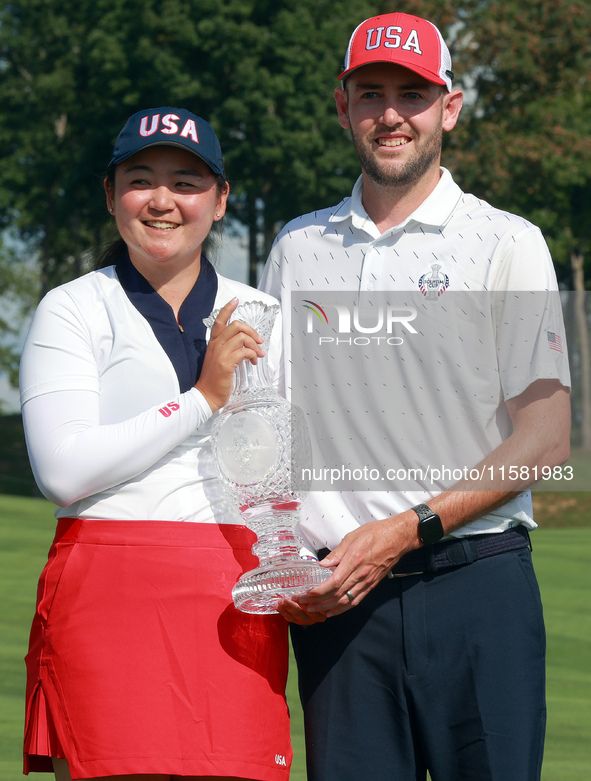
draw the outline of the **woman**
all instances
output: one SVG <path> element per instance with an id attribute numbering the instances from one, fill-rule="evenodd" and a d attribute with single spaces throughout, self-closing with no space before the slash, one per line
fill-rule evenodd
<path id="1" fill-rule="evenodd" d="M 185 110 L 165 107 L 138 112 L 130 118 L 117 139 L 105 182 L 106 201 L 122 238 L 111 254 L 113 264 L 52 290 L 39 305 L 24 349 L 21 367 L 21 395 L 28 448 L 35 477 L 45 496 L 57 504 L 58 529 L 40 583 L 27 663 L 28 674 L 24 772 L 54 770 L 57 781 L 92 778 L 158 781 L 205 778 L 287 780 L 291 755 L 284 689 L 287 670 L 287 628 L 282 619 L 241 614 L 232 606 L 231 589 L 240 574 L 257 563 L 250 551 L 253 537 L 226 504 L 217 481 L 208 440 L 211 416 L 230 398 L 234 368 L 243 360 L 255 361 L 264 355 L 258 333 L 241 322 L 226 323 L 239 301 L 274 299 L 217 274 L 201 251 L 212 224 L 223 217 L 229 190 L 218 140 L 207 122 Z M 208 342 L 202 319 L 222 306 Z M 275 333 L 269 355 L 271 371 L 278 364 Z"/>

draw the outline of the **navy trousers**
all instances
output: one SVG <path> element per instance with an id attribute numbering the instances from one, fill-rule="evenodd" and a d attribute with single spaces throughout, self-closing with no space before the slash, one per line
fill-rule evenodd
<path id="1" fill-rule="evenodd" d="M 385 579 L 356 607 L 321 624 L 304 627 L 292 625 L 292 640 L 298 666 L 300 695 L 304 711 L 309 781 L 425 781 L 427 769 L 433 781 L 540 781 L 545 725 L 545 636 L 540 595 L 528 548 L 498 555 L 440 573 Z"/>

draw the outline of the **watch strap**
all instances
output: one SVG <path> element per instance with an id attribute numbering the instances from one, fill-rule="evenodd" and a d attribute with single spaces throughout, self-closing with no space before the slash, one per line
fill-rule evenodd
<path id="1" fill-rule="evenodd" d="M 426 504 L 418 504 L 412 508 L 419 518 L 419 521 L 422 521 L 435 514 L 431 508 Z"/>

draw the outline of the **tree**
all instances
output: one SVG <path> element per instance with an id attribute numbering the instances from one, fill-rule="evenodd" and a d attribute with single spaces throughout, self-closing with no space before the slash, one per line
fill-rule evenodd
<path id="1" fill-rule="evenodd" d="M 293 95 L 292 75 L 286 74 L 277 47 L 287 52 L 294 42 L 282 40 L 284 30 L 272 31 L 276 21 L 287 30 L 285 2 L 219 0 L 99 0 L 92 4 L 81 4 L 66 0 L 23 0 L 18 4 L 0 3 L 0 69 L 4 77 L 0 88 L 0 225 L 12 227 L 24 241 L 37 250 L 41 272 L 41 295 L 54 285 L 80 273 L 86 266 L 90 249 L 100 246 L 110 235 L 101 192 L 101 177 L 116 133 L 130 113 L 148 105 L 186 105 L 213 122 L 227 147 L 228 168 L 236 183 L 235 213 L 257 225 L 257 210 L 274 221 L 283 209 L 274 205 L 289 188 L 289 203 L 298 208 L 300 192 L 310 186 L 310 176 L 299 178 L 289 171 L 290 184 L 277 189 L 275 176 L 288 137 L 300 160 L 308 155 L 309 165 L 300 164 L 301 170 L 314 170 L 310 157 L 316 150 L 308 142 L 317 129 L 313 116 L 298 110 L 301 121 L 277 108 L 279 94 Z"/>
<path id="2" fill-rule="evenodd" d="M 502 2 L 481 2 L 467 25 L 458 32 L 455 46 L 457 70 L 470 98 L 459 126 L 450 140 L 448 156 L 464 186 L 495 205 L 524 215 L 542 228 L 552 249 L 560 281 L 566 286 L 572 286 L 570 257 L 572 253 L 585 254 L 591 231 L 591 97 L 591 53 L 588 42 L 591 31 L 591 5 L 585 0 L 544 0 L 528 3 L 512 0 Z"/>
<path id="3" fill-rule="evenodd" d="M 100 183 L 114 137 L 128 115 L 141 106 L 185 100 L 199 92 L 198 67 L 188 76 L 184 60 L 192 43 L 190 23 L 174 24 L 184 18 L 184 3 L 171 0 L 159 3 L 136 0 L 99 0 L 90 4 L 62 0 L 58 3 L 45 0 L 22 0 L 18 6 L 4 1 L 0 7 L 0 68 L 2 72 L 0 138 L 0 225 L 13 227 L 21 238 L 38 251 L 41 274 L 41 293 L 82 271 L 89 250 L 100 245 L 109 233 Z M 169 43 L 174 29 L 174 46 Z"/>
<path id="4" fill-rule="evenodd" d="M 2 293 L 0 301 L 0 370 L 7 375 L 10 382 L 15 388 L 18 384 L 19 342 L 20 333 L 30 312 L 36 304 L 36 286 L 31 284 L 31 280 L 35 280 L 37 273 L 34 260 L 16 262 L 15 257 L 19 253 L 18 244 L 7 235 L 4 246 L 0 246 L 0 277 Z M 0 415 L 3 411 L 2 400 L 0 400 Z"/>
<path id="5" fill-rule="evenodd" d="M 117 131 L 131 112 L 147 105 L 186 105 L 211 120 L 222 140 L 234 193 L 231 209 L 251 229 L 252 279 L 279 224 L 301 212 L 328 205 L 347 193 L 359 169 L 346 133 L 337 124 L 332 94 L 348 38 L 355 25 L 371 14 L 390 11 L 390 3 L 361 0 L 145 0 L 99 0 L 89 5 L 66 0 L 22 0 L 17 4 L 0 1 L 0 226 L 11 226 L 38 251 L 43 291 L 83 270 L 89 249 L 99 246 L 110 235 L 101 195 L 101 176 Z M 528 3 L 467 0 L 458 8 L 449 2 L 410 0 L 404 10 L 434 19 L 445 34 L 455 33 L 453 52 L 457 74 L 476 98 L 448 144 L 447 157 L 465 186 L 501 206 L 521 212 L 542 226 L 552 246 L 562 281 L 568 280 L 570 253 L 585 251 L 589 206 L 589 55 L 586 43 L 590 27 L 588 4 L 582 0 Z"/>
<path id="6" fill-rule="evenodd" d="M 233 182 L 238 199 L 233 202 L 235 213 L 249 226 L 250 248 L 250 283 L 256 284 L 257 274 L 269 251 L 271 242 L 280 226 L 298 214 L 328 206 L 347 195 L 359 173 L 359 164 L 347 132 L 338 125 L 333 95 L 349 38 L 354 28 L 367 17 L 392 11 L 391 3 L 359 0 L 285 0 L 280 3 L 255 2 L 247 24 L 234 27 L 226 15 L 225 20 L 204 19 L 212 45 L 212 75 L 223 71 L 228 92 L 214 112 L 227 153 L 228 167 L 240 176 Z M 437 18 L 443 29 L 457 21 L 458 13 L 453 3 L 414 0 L 405 5 L 406 12 Z M 224 46 L 224 38 L 237 36 L 243 30 L 249 30 L 243 46 L 229 50 Z"/>
<path id="7" fill-rule="evenodd" d="M 17 4 L 0 0 L 0 194 L 0 226 L 11 225 L 38 253 L 41 272 L 41 294 L 54 285 L 80 273 L 88 264 L 89 250 L 101 245 L 111 233 L 101 194 L 101 177 L 116 133 L 131 112 L 150 105 L 184 105 L 209 119 L 220 134 L 235 195 L 230 208 L 250 229 L 252 282 L 278 225 L 301 212 L 324 206 L 343 197 L 359 170 L 353 151 L 336 119 L 332 95 L 350 32 L 365 17 L 390 9 L 390 3 L 359 0 L 183 0 L 98 0 L 90 5 L 67 0 L 23 0 Z M 451 3 L 413 2 L 409 10 L 425 14 L 435 12 L 445 25 L 457 19 Z"/>

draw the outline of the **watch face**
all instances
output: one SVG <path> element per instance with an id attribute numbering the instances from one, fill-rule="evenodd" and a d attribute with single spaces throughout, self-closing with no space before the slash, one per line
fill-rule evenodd
<path id="1" fill-rule="evenodd" d="M 428 517 L 420 521 L 419 526 L 419 535 L 423 543 L 428 544 L 432 544 L 440 540 L 444 535 L 444 533 L 440 518 L 438 515 L 430 511 L 431 513 Z"/>

